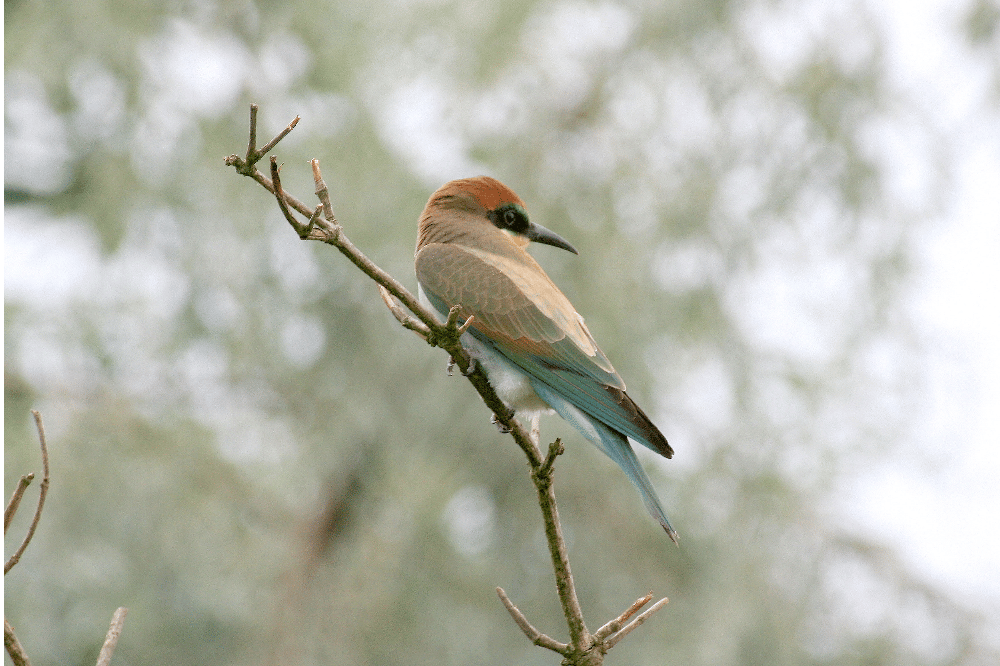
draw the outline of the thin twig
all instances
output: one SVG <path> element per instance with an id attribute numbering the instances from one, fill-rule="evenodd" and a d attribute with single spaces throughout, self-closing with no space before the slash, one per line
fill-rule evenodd
<path id="1" fill-rule="evenodd" d="M 454 330 L 459 337 L 466 332 L 471 326 L 474 321 L 474 316 L 470 315 L 462 324 L 458 325 L 458 320 L 461 314 L 462 307 L 457 305 L 450 308 L 448 317 L 445 322 L 444 327 L 450 330 Z"/>
<path id="2" fill-rule="evenodd" d="M 496 591 L 502 602 L 518 626 L 531 642 L 536 645 L 546 648 L 564 655 L 568 653 L 569 646 L 554 639 L 542 633 L 535 628 L 530 623 L 520 610 L 512 602 L 501 587 L 497 587 Z"/>
<path id="3" fill-rule="evenodd" d="M 233 153 L 224 159 L 226 166 L 233 166 L 238 173 L 252 178 L 270 192 L 274 193 L 274 186 L 271 180 L 255 168 L 255 164 L 295 127 L 299 120 L 298 116 L 281 132 L 277 135 L 261 150 L 256 150 L 257 116 L 257 105 L 252 103 L 250 111 L 249 141 L 246 156 L 241 157 Z M 304 215 L 308 216 L 312 215 L 312 209 L 294 197 L 286 194 L 285 199 L 288 205 Z"/>
<path id="4" fill-rule="evenodd" d="M 540 466 L 533 468 L 532 478 L 535 482 L 538 499 L 543 516 L 547 541 L 554 570 L 557 590 L 570 633 L 570 644 L 580 651 L 587 649 L 592 643 L 592 639 L 586 626 L 575 588 L 564 537 L 562 533 L 554 491 L 551 474 L 538 474 Z"/>
<path id="5" fill-rule="evenodd" d="M 40 486 L 39 497 L 34 516 L 26 534 L 22 542 L 18 548 L 5 564 L 4 575 L 19 561 L 19 559 L 30 542 L 39 523 L 42 511 L 49 486 L 49 465 L 47 448 L 42 417 L 38 411 L 32 410 L 38 433 L 43 465 L 43 476 Z"/>
<path id="6" fill-rule="evenodd" d="M 595 640 L 601 641 L 620 630 L 624 624 L 630 618 L 653 598 L 652 591 L 635 602 L 618 617 L 608 622 L 594 633 Z"/>
<path id="7" fill-rule="evenodd" d="M 316 223 L 324 209 L 323 205 L 321 204 L 316 206 L 311 215 L 307 223 L 307 227 L 308 233 L 304 236 L 299 236 L 304 239 L 310 235 Z"/>
<path id="8" fill-rule="evenodd" d="M 245 161 L 248 168 L 252 168 L 261 156 L 257 154 L 256 145 L 257 124 L 258 104 L 251 104 L 250 111 L 250 120 L 249 141 Z"/>
<path id="9" fill-rule="evenodd" d="M 431 330 L 423 323 L 405 312 L 399 303 L 385 287 L 379 284 L 378 288 L 381 296 L 390 311 L 400 324 L 406 328 L 413 331 L 423 338 L 425 342 Z"/>
<path id="10" fill-rule="evenodd" d="M 25 491 L 34 478 L 34 472 L 21 476 L 21 477 L 5 509 L 4 520 L 4 535 L 18 508 Z"/>
<path id="11" fill-rule="evenodd" d="M 23 647 L 17 638 L 12 627 L 5 617 L 4 620 L 4 630 L 5 648 L 15 666 L 30 666 L 30 661 Z"/>
<path id="12" fill-rule="evenodd" d="M 121 634 L 128 609 L 124 607 L 119 607 L 114 613 L 103 645 L 95 666 L 109 666 Z"/>
<path id="13" fill-rule="evenodd" d="M 561 441 L 561 438 L 556 438 L 556 440 L 550 443 L 546 457 L 535 473 L 544 476 L 551 476 L 556 458 L 564 452 L 565 448 Z"/>
<path id="14" fill-rule="evenodd" d="M 296 116 L 284 129 L 262 148 L 258 152 L 258 160 L 272 150 L 277 144 L 281 140 L 291 132 L 300 120 L 300 116 Z"/>
<path id="15" fill-rule="evenodd" d="M 470 315 L 464 324 L 460 325 L 457 329 L 457 333 L 460 335 L 464 334 L 472 325 L 475 319 L 474 315 Z"/>
<path id="16" fill-rule="evenodd" d="M 450 308 L 448 316 L 444 325 L 446 328 L 457 329 L 458 327 L 457 321 L 462 309 L 460 305 L 457 305 Z"/>
<path id="17" fill-rule="evenodd" d="M 647 621 L 652 615 L 658 611 L 668 603 L 668 598 L 664 597 L 640 615 L 605 642 L 606 649 L 610 650 L 614 646 L 633 630 Z"/>
<path id="18" fill-rule="evenodd" d="M 307 238 L 310 234 L 320 211 L 318 209 L 310 216 L 309 220 L 305 225 L 297 221 L 289 209 L 285 199 L 285 194 L 281 186 L 280 177 L 280 167 L 275 156 L 271 156 L 270 161 L 270 168 L 273 187 L 273 192 L 276 198 L 279 208 L 286 219 L 296 232 L 300 238 Z"/>
<path id="19" fill-rule="evenodd" d="M 339 225 L 336 220 L 334 211 L 329 196 L 329 190 L 321 173 L 318 159 L 312 159 L 310 163 L 313 171 L 315 187 L 315 194 L 320 201 L 324 208 L 324 214 L 325 218 L 330 224 L 339 229 Z"/>

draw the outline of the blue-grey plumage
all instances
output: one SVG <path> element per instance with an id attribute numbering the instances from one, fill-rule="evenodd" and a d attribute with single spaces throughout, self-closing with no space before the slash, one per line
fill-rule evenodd
<path id="1" fill-rule="evenodd" d="M 557 234 L 529 221 L 522 201 L 509 188 L 493 178 L 481 177 L 449 182 L 432 195 L 420 219 L 415 263 L 421 299 L 445 318 L 451 306 L 461 305 L 463 317 L 474 316 L 473 324 L 461 340 L 472 356 L 481 364 L 499 397 L 521 417 L 555 411 L 620 466 L 642 495 L 646 508 L 675 542 L 677 537 L 665 514 L 650 481 L 629 444 L 628 437 L 668 458 L 674 453 L 662 434 L 625 392 L 625 384 L 592 337 L 581 316 L 524 248 L 531 240 L 575 252 L 575 248 Z"/>

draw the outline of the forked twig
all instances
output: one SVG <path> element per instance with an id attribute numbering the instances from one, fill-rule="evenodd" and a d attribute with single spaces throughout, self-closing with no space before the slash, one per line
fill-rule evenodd
<path id="1" fill-rule="evenodd" d="M 657 602 L 612 636 L 605 642 L 606 648 L 610 650 L 614 646 L 633 630 L 647 621 L 654 614 L 662 608 L 669 602 L 668 598 L 664 597 Z"/>
<path id="2" fill-rule="evenodd" d="M 43 477 L 40 484 L 39 497 L 34 516 L 23 540 L 18 548 L 5 563 L 4 575 L 17 563 L 30 542 L 39 523 L 50 483 L 48 454 L 43 423 L 41 415 L 37 410 L 31 410 L 38 433 L 43 466 Z M 5 530 L 20 500 L 19 495 L 13 507 L 9 505 L 5 512 Z M 14 496 L 10 502 L 14 502 Z"/>
<path id="3" fill-rule="evenodd" d="M 48 454 L 44 427 L 41 415 L 37 410 L 31 410 L 37 429 L 43 464 L 43 478 L 41 483 L 38 504 L 31 524 L 25 537 L 18 549 L 5 564 L 5 574 L 17 563 L 30 541 L 39 522 L 50 480 Z M 109 666 L 121 632 L 127 610 L 123 606 L 115 612 L 97 661 L 97 666 Z M 5 648 L 15 666 L 30 666 L 30 662 L 10 623 L 4 618 Z M 5 511 L 5 532 L 16 510 L 25 489 L 35 475 L 30 474 L 21 477 L 20 482 Z"/>
<path id="4" fill-rule="evenodd" d="M 594 635 L 596 640 L 603 640 L 607 637 L 619 631 L 626 621 L 634 615 L 640 609 L 651 600 L 653 596 L 651 592 L 646 595 L 635 602 L 618 617 L 610 621 L 597 630 Z"/>

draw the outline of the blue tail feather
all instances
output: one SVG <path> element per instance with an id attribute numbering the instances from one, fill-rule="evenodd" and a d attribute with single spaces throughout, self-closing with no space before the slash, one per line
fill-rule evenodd
<path id="1" fill-rule="evenodd" d="M 626 437 L 586 414 L 563 398 L 546 385 L 536 381 L 533 386 L 537 394 L 563 418 L 577 429 L 620 467 L 639 491 L 647 510 L 661 525 L 671 539 L 676 543 L 678 538 L 676 531 L 672 528 L 648 477 Z"/>

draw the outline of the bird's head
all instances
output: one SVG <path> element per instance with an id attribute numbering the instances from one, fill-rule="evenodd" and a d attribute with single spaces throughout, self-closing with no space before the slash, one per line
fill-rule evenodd
<path id="1" fill-rule="evenodd" d="M 417 250 L 429 243 L 453 243 L 481 245 L 502 235 L 522 247 L 532 241 L 553 246 L 578 254 L 577 250 L 567 241 L 554 232 L 529 220 L 523 201 L 508 187 L 494 178 L 482 176 L 473 178 L 450 181 L 437 190 L 430 198 L 420 218 Z"/>

